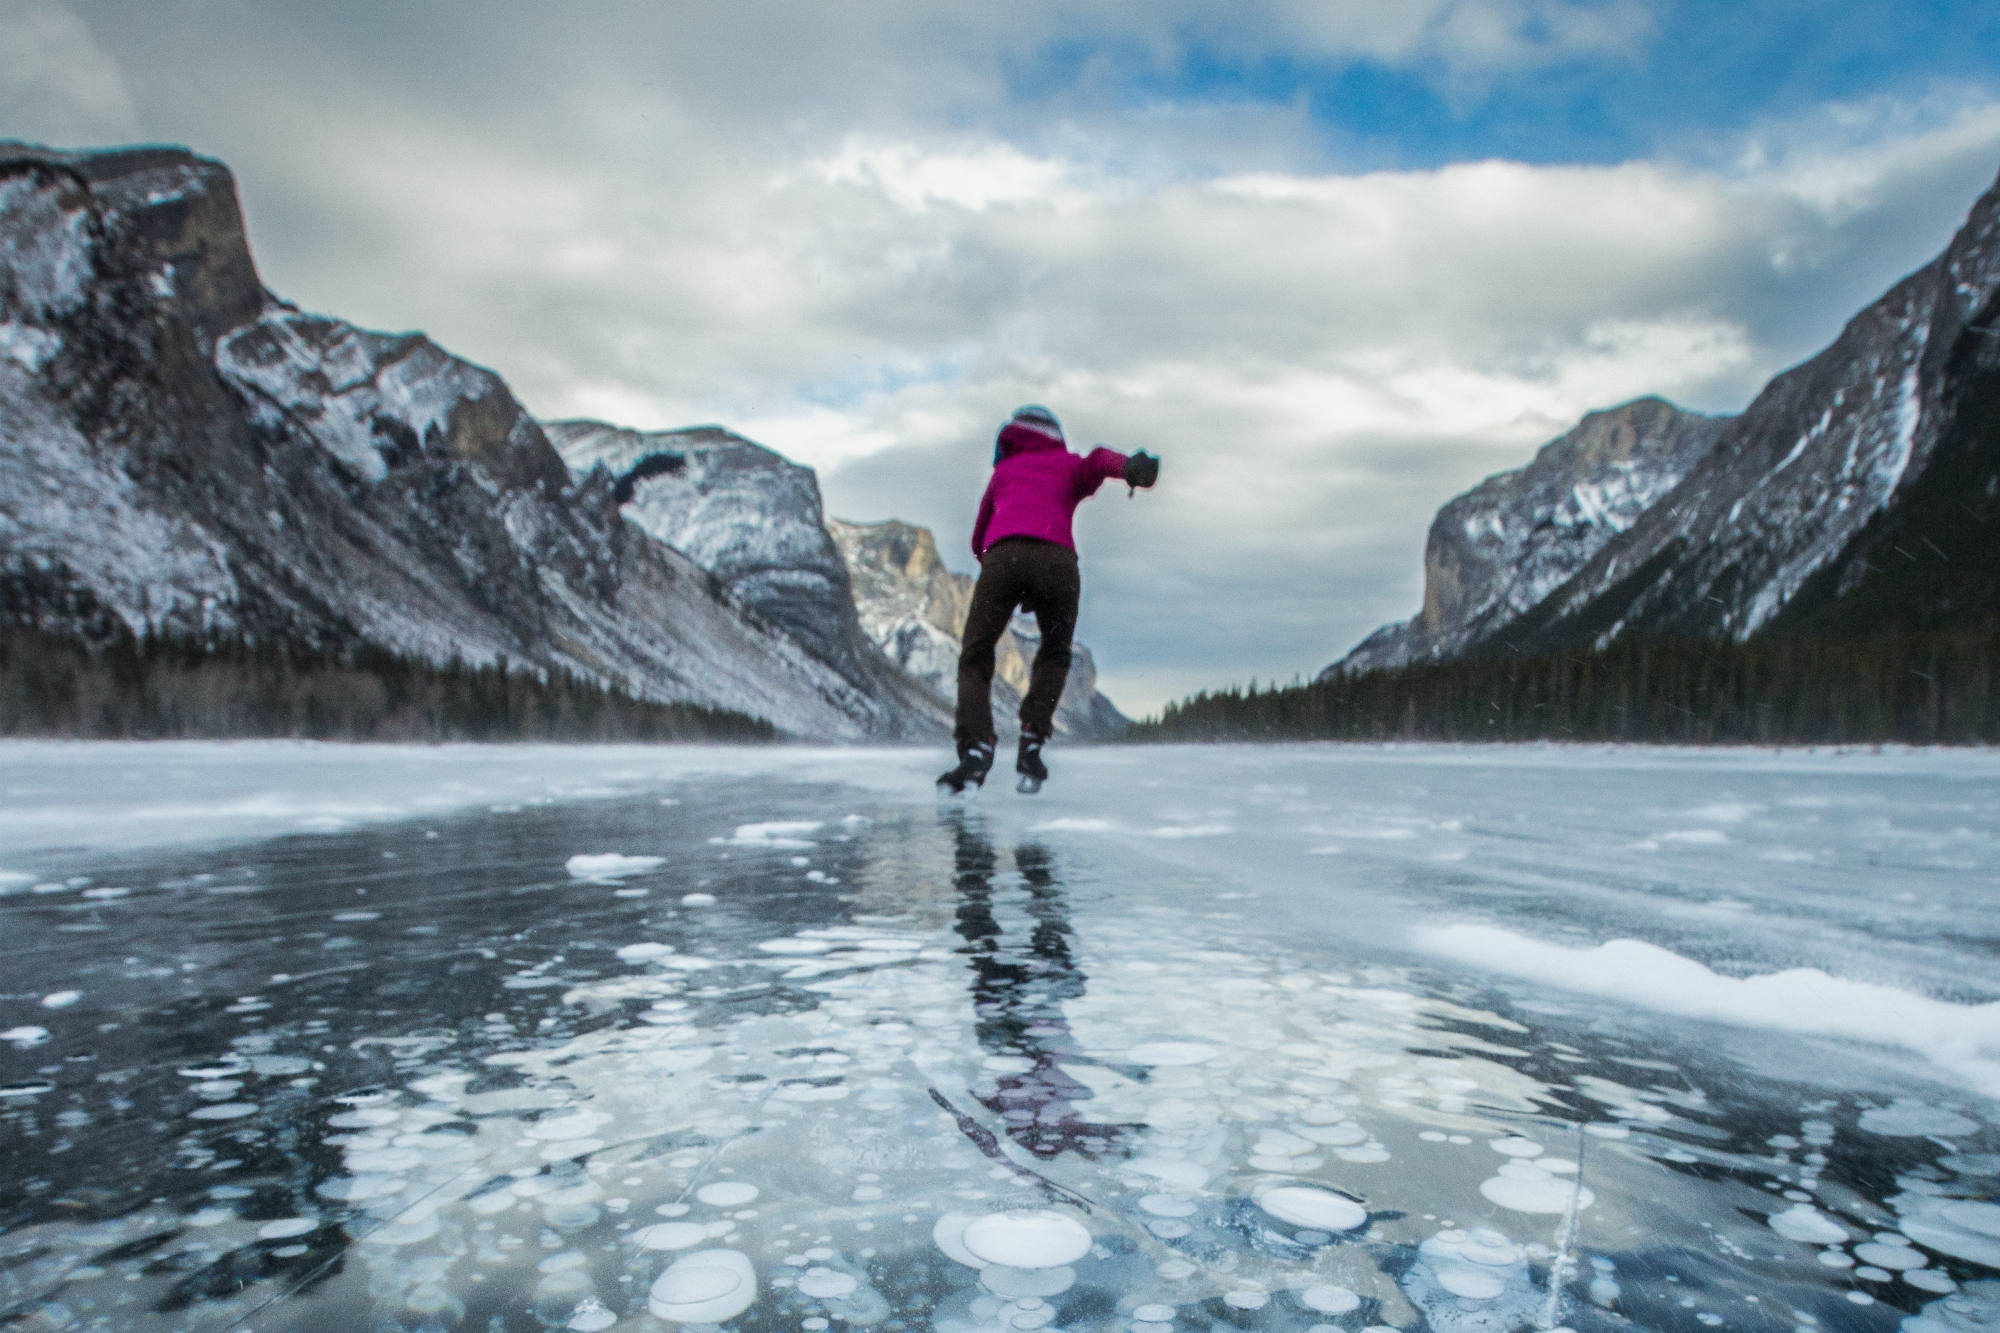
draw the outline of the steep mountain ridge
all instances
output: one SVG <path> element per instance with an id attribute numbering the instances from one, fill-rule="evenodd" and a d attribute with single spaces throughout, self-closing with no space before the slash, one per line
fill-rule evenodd
<path id="1" fill-rule="evenodd" d="M 497 377 L 414 335 L 375 334 L 277 302 L 258 281 L 227 168 L 176 148 L 73 153 L 0 143 L 0 588 L 0 625 L 98 642 L 120 631 L 210 642 L 284 643 L 322 650 L 365 644 L 437 664 L 453 659 L 577 673 L 644 698 L 740 709 L 795 733 L 833 738 L 935 734 L 936 716 L 912 717 L 807 649 L 698 564 L 621 520 L 609 483 L 574 484 L 543 432 Z"/>
<path id="2" fill-rule="evenodd" d="M 2000 185 L 1983 195 L 1944 252 L 1857 315 L 1826 350 L 1772 380 L 1686 478 L 1559 590 L 1496 639 L 1496 645 L 1524 653 L 1606 645 L 1629 635 L 1746 638 L 1766 629 L 1916 627 L 2000 614 L 1993 569 L 2000 527 L 1993 497 L 2000 486 L 2000 433 L 1995 430 L 1994 396 L 2000 371 Z M 1919 594 L 1918 604 L 1900 606 L 1891 584 Z"/>
<path id="3" fill-rule="evenodd" d="M 1630 527 L 1648 507 L 1673 488 L 1714 445 L 1728 419 L 1684 411 L 1655 396 L 1585 416 L 1575 428 L 1542 447 L 1527 466 L 1494 475 L 1446 504 L 1435 517 L 1426 540 L 1424 601 L 1418 616 L 1379 629 L 1327 671 L 1361 671 L 1455 657 L 1514 622 L 1583 568 L 1596 553 Z"/>
<path id="4" fill-rule="evenodd" d="M 1325 675 L 1492 655 L 1535 655 L 1605 649 L 1626 639 L 1747 640 L 1759 634 L 1921 632 L 1991 623 L 2000 615 L 2000 192 L 2000 183 L 1979 198 L 1945 251 L 1856 315 L 1825 350 L 1771 380 L 1746 410 L 1735 418 L 1696 418 L 1651 399 L 1590 417 L 1518 473 L 1502 474 L 1444 506 L 1430 530 L 1424 610 L 1415 620 L 1379 629 Z M 1649 435 L 1632 413 L 1643 408 L 1668 430 L 1643 452 L 1666 465 L 1646 468 L 1611 523 L 1592 526 L 1585 541 L 1548 542 L 1548 525 L 1532 520 L 1579 456 L 1595 478 L 1613 455 L 1570 447 L 1612 417 Z"/>
<path id="5" fill-rule="evenodd" d="M 829 518 L 826 525 L 847 566 L 863 630 L 891 661 L 948 699 L 955 699 L 958 656 L 976 579 L 945 567 L 930 529 L 896 520 L 857 524 Z M 1098 689 L 1094 659 L 1086 646 L 1076 641 L 1064 691 L 1054 719 L 1057 734 L 1082 739 L 1109 739 L 1121 734 L 1131 723 Z M 996 734 L 1007 735 L 1018 729 L 1018 713 L 1040 637 L 1030 616 L 1017 616 L 996 647 L 993 709 Z"/>
<path id="6" fill-rule="evenodd" d="M 652 538 L 683 553 L 720 580 L 733 597 L 791 636 L 859 689 L 894 706 L 898 713 L 938 731 L 948 727 L 949 704 L 893 665 L 862 628 L 846 562 L 828 532 L 816 473 L 763 446 L 715 425 L 646 433 L 583 419 L 541 423 L 572 477 L 581 485 L 601 475 L 626 519 Z"/>

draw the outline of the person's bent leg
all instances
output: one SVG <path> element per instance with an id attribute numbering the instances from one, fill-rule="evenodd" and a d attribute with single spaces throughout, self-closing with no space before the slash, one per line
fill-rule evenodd
<path id="1" fill-rule="evenodd" d="M 961 752 L 974 743 L 991 746 L 997 741 L 992 723 L 991 688 L 997 643 L 1007 628 L 1020 595 L 1008 549 L 998 547 L 988 551 L 975 587 L 962 640 L 958 671 L 954 738 Z"/>
<path id="2" fill-rule="evenodd" d="M 1023 733 L 1044 740 L 1052 734 L 1054 714 L 1064 689 L 1072 657 L 1072 642 L 1080 595 L 1080 572 L 1075 552 L 1052 544 L 1038 547 L 1029 595 L 1040 632 L 1040 643 L 1031 667 L 1029 685 L 1019 713 Z"/>

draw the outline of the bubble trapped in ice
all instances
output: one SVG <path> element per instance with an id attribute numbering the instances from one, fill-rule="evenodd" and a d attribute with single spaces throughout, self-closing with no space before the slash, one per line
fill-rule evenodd
<path id="1" fill-rule="evenodd" d="M 1365 1224 L 1368 1216 L 1366 1208 L 1352 1199 L 1325 1189 L 1296 1185 L 1278 1185 L 1257 1191 L 1254 1198 L 1262 1209 L 1279 1220 L 1296 1226 L 1332 1232 L 1350 1231 Z"/>
<path id="2" fill-rule="evenodd" d="M 648 1294 L 649 1310 L 659 1318 L 678 1323 L 717 1323 L 742 1313 L 755 1301 L 758 1289 L 754 1266 L 747 1255 L 733 1248 L 698 1251 L 676 1260 L 655 1280 Z"/>
<path id="3" fill-rule="evenodd" d="M 1068 1215 L 1045 1210 L 1025 1210 L 984 1215 L 968 1224 L 961 1235 L 964 1249 L 982 1262 L 1023 1269 L 1052 1268 L 1073 1263 L 1088 1254 L 1092 1243 L 1088 1229 Z"/>

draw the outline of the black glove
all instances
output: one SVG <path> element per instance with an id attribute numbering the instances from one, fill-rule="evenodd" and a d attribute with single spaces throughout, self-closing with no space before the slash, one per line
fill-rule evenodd
<path id="1" fill-rule="evenodd" d="M 1123 478 L 1129 486 L 1137 488 L 1150 488 L 1156 483 L 1159 474 L 1160 462 L 1159 458 L 1142 450 L 1129 455 L 1124 465 Z"/>

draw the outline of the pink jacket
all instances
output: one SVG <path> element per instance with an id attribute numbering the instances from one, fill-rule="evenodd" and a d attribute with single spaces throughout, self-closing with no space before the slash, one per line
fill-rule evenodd
<path id="1" fill-rule="evenodd" d="M 1069 451 L 1061 434 L 1046 432 L 1017 419 L 1003 427 L 998 438 L 999 457 L 981 501 L 971 539 L 972 552 L 979 558 L 996 542 L 1010 536 L 1035 537 L 1075 550 L 1071 522 L 1078 503 L 1095 493 L 1103 481 L 1121 477 L 1128 456 L 1100 446 L 1083 457 Z"/>

